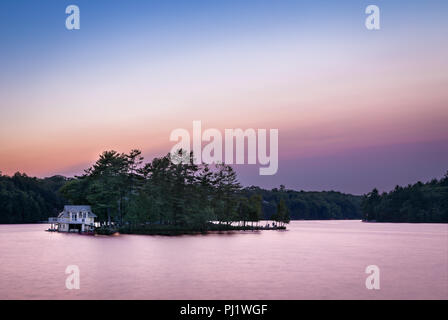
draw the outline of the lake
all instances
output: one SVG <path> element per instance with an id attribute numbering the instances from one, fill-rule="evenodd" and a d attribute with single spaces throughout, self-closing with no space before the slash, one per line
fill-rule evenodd
<path id="1" fill-rule="evenodd" d="M 293 221 L 286 231 L 235 232 L 231 233 L 170 237 L 133 235 L 94 236 L 45 232 L 47 225 L 0 225 L 0 299 L 448 299 L 448 224 L 415 224 L 363 223 L 359 221 Z M 377 265 L 380 271 L 380 290 L 367 290 L 365 283 L 368 276 L 364 271 L 368 265 Z M 66 269 L 67 265 L 77 265 L 80 271 L 80 290 L 70 290 L 66 288 Z"/>

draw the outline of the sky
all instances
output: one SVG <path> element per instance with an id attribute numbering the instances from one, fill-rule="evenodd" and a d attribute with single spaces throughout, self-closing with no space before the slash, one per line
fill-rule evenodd
<path id="1" fill-rule="evenodd" d="M 0 1 L 0 171 L 9 175 L 17 171 L 40 177 L 62 174 L 70 176 L 81 173 L 94 162 L 103 150 L 127 152 L 134 148 L 141 149 L 148 160 L 166 154 L 174 144 L 168 139 L 173 129 L 184 128 L 191 131 L 193 120 L 201 120 L 203 128 L 279 129 L 279 170 L 275 176 L 259 176 L 258 165 L 236 166 L 242 184 L 272 188 L 280 185 L 299 190 L 334 190 L 357 194 L 369 192 L 374 186 L 385 192 L 396 186 L 442 177 L 448 170 L 448 1 L 299 1 L 295 0 L 137 1 L 73 1 Z M 80 30 L 67 30 L 65 8 L 73 3 L 80 8 Z M 380 8 L 380 30 L 367 30 L 365 8 L 373 3 Z"/>

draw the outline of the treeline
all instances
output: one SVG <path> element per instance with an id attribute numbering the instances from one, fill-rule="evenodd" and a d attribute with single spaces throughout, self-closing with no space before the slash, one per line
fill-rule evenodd
<path id="1" fill-rule="evenodd" d="M 366 221 L 389 222 L 407 222 L 448 223 L 448 172 L 441 180 L 434 179 L 427 183 L 418 182 L 415 184 L 404 187 L 396 186 L 394 190 L 390 192 L 379 194 L 378 190 L 374 189 L 363 197 L 362 203 L 363 219 Z"/>
<path id="2" fill-rule="evenodd" d="M 176 163 L 171 159 L 185 157 L 185 154 L 167 155 L 145 163 L 140 150 L 132 150 L 128 155 L 111 151 L 104 152 L 93 166 L 85 171 L 83 175 L 73 178 L 58 176 L 42 179 L 29 177 L 25 174 L 17 173 L 12 176 L 0 175 L 0 223 L 32 223 L 46 220 L 49 216 L 56 216 L 62 209 L 64 204 L 85 204 L 90 205 L 101 221 L 109 221 L 129 225 L 147 223 L 166 225 L 205 227 L 209 221 L 216 221 L 227 226 L 236 220 L 243 225 L 253 225 L 264 219 L 277 221 L 280 226 L 291 219 L 314 220 L 345 219 L 362 219 L 367 221 L 390 222 L 448 222 L 448 174 L 440 180 L 435 179 L 427 183 L 418 183 L 404 187 L 397 186 L 393 191 L 380 194 L 377 189 L 361 197 L 333 191 L 323 192 L 310 192 L 289 190 L 283 186 L 270 190 L 263 189 L 255 186 L 242 188 L 232 167 L 222 164 L 212 166 Z M 193 158 L 192 153 L 186 157 Z"/>
<path id="3" fill-rule="evenodd" d="M 290 190 L 281 185 L 279 189 L 266 190 L 253 186 L 243 190 L 247 197 L 256 194 L 262 195 L 263 201 L 263 211 L 265 219 L 269 219 L 276 213 L 278 204 L 283 200 L 289 211 L 291 219 L 298 220 L 330 220 L 353 219 L 362 219 L 362 214 L 360 206 L 362 197 L 333 191 L 310 192 Z"/>
<path id="4" fill-rule="evenodd" d="M 264 219 L 277 221 L 280 226 L 292 219 L 361 219 L 360 197 L 332 191 L 328 192 L 310 192 L 287 190 L 283 185 L 278 189 L 267 190 L 256 187 L 242 188 L 232 167 L 222 164 L 213 166 L 176 163 L 172 161 L 172 157 L 184 157 L 184 154 L 170 155 L 154 159 L 146 164 L 139 150 L 132 150 L 128 155 L 109 150 L 101 154 L 97 162 L 80 176 L 73 178 L 58 176 L 42 179 L 29 177 L 25 174 L 17 173 L 11 177 L 0 175 L 0 223 L 31 223 L 47 220 L 48 217 L 55 216 L 62 210 L 64 204 L 91 205 L 99 220 L 131 225 L 146 223 L 187 226 L 206 227 L 208 221 L 216 221 L 222 224 L 230 224 L 236 221 L 244 225 L 252 225 Z"/>
<path id="5" fill-rule="evenodd" d="M 54 216 L 59 213 L 65 202 L 58 191 L 67 181 L 66 177 L 56 176 L 49 178 L 41 179 L 29 177 L 25 174 L 17 173 L 10 177 L 0 174 L 0 223 L 4 224 L 13 223 L 31 223 L 45 220 L 50 216 Z"/>

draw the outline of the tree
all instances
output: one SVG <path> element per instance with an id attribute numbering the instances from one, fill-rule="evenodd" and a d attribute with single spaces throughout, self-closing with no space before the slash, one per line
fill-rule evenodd
<path id="1" fill-rule="evenodd" d="M 123 191 L 126 186 L 128 167 L 128 159 L 126 155 L 117 153 L 118 152 L 112 150 L 103 152 L 95 164 L 90 168 L 86 170 L 89 184 L 88 193 L 86 197 L 87 201 L 93 205 L 94 211 L 101 212 L 106 212 L 108 224 L 111 222 L 111 214 L 115 211 L 121 222 L 122 218 L 121 206 Z"/>
<path id="2" fill-rule="evenodd" d="M 253 222 L 257 222 L 258 223 L 262 218 L 262 196 L 258 194 L 257 194 L 250 196 L 249 205 L 250 210 L 249 213 L 249 221 L 251 221 L 253 226 Z"/>
<path id="3" fill-rule="evenodd" d="M 371 192 L 364 196 L 363 199 L 361 206 L 364 213 L 364 219 L 368 221 L 371 220 L 377 220 L 378 216 L 377 211 L 377 206 L 378 206 L 380 202 L 380 198 L 378 190 L 375 187 Z"/>
<path id="4" fill-rule="evenodd" d="M 277 212 L 275 216 L 274 217 L 274 221 L 278 222 L 281 226 L 282 225 L 289 223 L 290 221 L 289 211 L 283 199 L 281 199 L 278 204 L 277 208 Z"/>
<path id="5" fill-rule="evenodd" d="M 240 191 L 241 187 L 237 178 L 236 173 L 231 166 L 223 164 L 217 164 L 216 167 L 217 170 L 213 176 L 214 196 L 213 203 L 214 201 L 214 207 L 219 223 L 224 222 L 228 224 L 232 221 L 236 221 L 237 217 L 236 211 L 238 203 L 237 193 Z"/>
<path id="6" fill-rule="evenodd" d="M 60 188 L 60 193 L 67 199 L 68 199 L 71 204 L 91 204 L 87 201 L 88 179 L 84 176 L 82 177 L 78 177 L 70 180 Z"/>

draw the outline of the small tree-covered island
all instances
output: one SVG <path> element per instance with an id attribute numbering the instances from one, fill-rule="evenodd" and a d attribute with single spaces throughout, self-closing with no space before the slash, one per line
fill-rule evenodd
<path id="1" fill-rule="evenodd" d="M 181 150 L 176 154 L 168 154 L 163 157 L 154 159 L 146 164 L 140 150 L 132 150 L 128 155 L 114 151 L 105 151 L 93 166 L 86 170 L 83 175 L 69 180 L 58 190 L 63 198 L 71 204 L 85 204 L 90 206 L 102 225 L 94 231 L 100 234 L 111 234 L 116 232 L 132 234 L 154 234 L 167 235 L 217 231 L 252 230 L 282 230 L 290 220 L 289 211 L 283 200 L 279 201 L 275 212 L 271 217 L 272 223 L 260 225 L 263 215 L 262 204 L 263 200 L 260 194 L 247 195 L 243 190 L 232 167 L 224 164 L 209 165 L 205 164 L 197 165 L 190 161 L 180 161 L 186 156 L 193 160 L 193 153 L 187 155 Z"/>
<path id="2" fill-rule="evenodd" d="M 205 164 L 197 165 L 192 161 L 179 161 L 181 156 L 193 160 L 193 154 L 186 155 L 181 151 L 176 155 L 168 154 L 145 164 L 140 150 L 133 150 L 127 154 L 110 151 L 103 152 L 97 161 L 80 176 L 69 178 L 58 176 L 42 179 L 29 177 L 25 174 L 17 173 L 10 177 L 0 174 L 0 223 L 32 223 L 48 221 L 50 217 L 67 215 L 66 208 L 72 206 L 87 206 L 92 212 L 76 218 L 85 219 L 92 215 L 98 223 L 94 232 L 101 234 L 111 234 L 116 232 L 133 234 L 173 235 L 217 231 L 260 230 L 285 230 L 290 220 L 315 220 L 352 219 L 381 222 L 448 222 L 448 174 L 440 180 L 435 179 L 425 184 L 420 182 L 406 187 L 397 187 L 392 192 L 380 194 L 376 189 L 364 196 L 357 196 L 333 191 L 311 192 L 289 190 L 283 187 L 266 190 L 254 186 L 243 188 L 238 181 L 236 173 L 231 166 L 223 164 L 209 165 Z"/>

